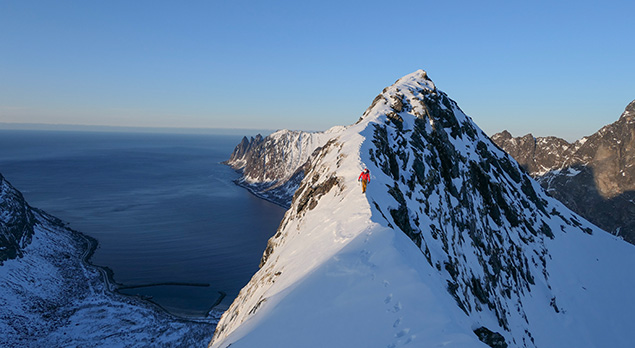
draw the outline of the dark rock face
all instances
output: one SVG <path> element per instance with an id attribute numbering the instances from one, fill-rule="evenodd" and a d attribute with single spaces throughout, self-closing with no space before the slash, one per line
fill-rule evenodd
<path id="1" fill-rule="evenodd" d="M 0 265 L 5 261 L 9 259 L 13 259 L 22 255 L 23 248 L 30 243 L 34 230 L 35 219 L 33 213 L 20 192 L 18 191 L 0 174 Z"/>
<path id="2" fill-rule="evenodd" d="M 503 337 L 500 333 L 494 332 L 484 327 L 480 327 L 474 331 L 481 341 L 493 348 L 507 348 L 508 346 Z"/>
<path id="3" fill-rule="evenodd" d="M 563 140 L 555 137 L 535 138 L 530 134 L 522 137 L 513 138 L 507 131 L 495 134 L 492 139 L 496 144 L 511 155 L 553 196 L 570 208 L 598 226 L 635 244 L 635 100 L 628 105 L 618 121 L 604 127 L 594 134 L 570 144 Z"/>
<path id="4" fill-rule="evenodd" d="M 547 137 L 535 138 L 530 134 L 520 137 L 514 138 L 507 130 L 494 135 L 491 139 L 500 147 L 508 153 L 530 173 L 539 173 L 558 167 L 571 153 L 574 148 L 572 145 L 563 139 L 555 137 Z"/>
<path id="5" fill-rule="evenodd" d="M 254 167 L 254 163 L 253 159 L 259 152 L 258 150 L 254 150 L 263 142 L 263 137 L 259 134 L 254 137 L 249 138 L 243 137 L 242 141 L 237 145 L 231 155 L 229 160 L 224 163 L 228 164 L 236 169 L 242 169 L 247 166 L 251 168 Z"/>

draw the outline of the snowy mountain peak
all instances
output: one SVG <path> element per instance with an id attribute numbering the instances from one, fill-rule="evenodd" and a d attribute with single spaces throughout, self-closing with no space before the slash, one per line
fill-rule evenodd
<path id="1" fill-rule="evenodd" d="M 368 109 L 364 112 L 362 119 L 368 118 L 372 120 L 384 116 L 398 123 L 404 123 L 404 117 L 413 116 L 417 119 L 426 120 L 433 128 L 437 122 L 443 127 L 454 127 L 465 120 L 465 116 L 462 112 L 454 114 L 453 109 L 460 110 L 455 102 L 448 98 L 446 94 L 438 90 L 435 85 L 424 70 L 418 70 L 399 79 L 392 85 L 384 89 L 374 100 Z M 455 128 L 453 134 L 457 135 L 458 128 Z M 405 122 L 412 126 L 411 121 Z"/>
<path id="2" fill-rule="evenodd" d="M 632 246 L 610 237 L 551 198 L 505 153 L 497 147 L 447 95 L 437 89 L 422 70 L 404 77 L 382 91 L 357 123 L 329 134 L 303 165 L 304 176 L 276 234 L 269 240 L 260 269 L 223 316 L 210 346 L 217 347 L 271 347 L 288 346 L 319 347 L 382 346 L 386 347 L 417 346 L 495 347 L 598 346 L 628 346 L 635 336 L 608 334 L 620 326 L 627 331 L 623 318 L 635 312 L 635 305 L 628 298 L 628 286 L 635 286 L 635 275 L 609 276 L 624 263 L 635 264 Z M 371 181 L 364 195 L 356 182 L 362 168 L 370 168 Z"/>
<path id="3" fill-rule="evenodd" d="M 420 69 L 405 76 L 396 81 L 393 86 L 400 88 L 409 87 L 407 86 L 416 87 L 424 87 L 431 91 L 437 90 L 433 82 L 428 76 L 426 71 Z"/>

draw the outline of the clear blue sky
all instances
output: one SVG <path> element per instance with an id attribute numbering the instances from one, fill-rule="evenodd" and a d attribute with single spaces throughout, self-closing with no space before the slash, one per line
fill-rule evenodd
<path id="1" fill-rule="evenodd" d="M 489 134 L 508 128 L 514 134 L 556 135 L 574 140 L 618 119 L 625 106 L 635 98 L 635 2 L 631 1 L 268 1 L 0 1 L 0 122 L 137 126 L 323 130 L 335 125 L 353 124 L 382 89 L 404 75 L 421 68 Z"/>

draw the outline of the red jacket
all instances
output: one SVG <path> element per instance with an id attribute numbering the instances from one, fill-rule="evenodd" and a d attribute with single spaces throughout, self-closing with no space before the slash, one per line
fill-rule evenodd
<path id="1" fill-rule="evenodd" d="M 362 172 L 358 178 L 358 182 L 360 180 L 365 180 L 368 184 L 370 181 L 370 177 L 369 172 Z"/>

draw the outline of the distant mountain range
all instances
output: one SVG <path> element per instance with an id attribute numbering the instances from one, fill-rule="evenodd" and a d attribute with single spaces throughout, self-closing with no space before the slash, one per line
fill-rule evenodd
<path id="1" fill-rule="evenodd" d="M 507 130 L 493 135 L 492 140 L 513 157 L 554 197 L 561 201 L 568 207 L 598 226 L 635 244 L 635 100 L 628 105 L 617 121 L 604 127 L 592 135 L 571 143 L 556 137 L 535 137 L 530 134 L 520 137 L 513 137 Z"/>
<path id="2" fill-rule="evenodd" d="M 425 72 L 420 70 L 406 76 L 382 91 L 355 124 L 312 134 L 281 131 L 264 138 L 243 139 L 228 162 L 243 172 L 242 184 L 259 194 L 289 206 L 277 232 L 269 241 L 261 261 L 261 267 L 224 314 L 209 346 L 214 348 L 273 347 L 631 347 L 635 337 L 631 324 L 635 318 L 631 291 L 635 284 L 635 247 L 598 228 L 547 194 L 514 159 L 493 143 L 456 104 L 432 82 Z M 363 168 L 370 169 L 371 181 L 364 195 L 356 180 Z"/>

